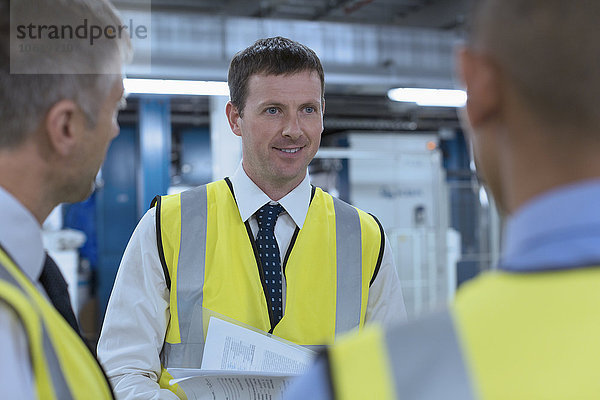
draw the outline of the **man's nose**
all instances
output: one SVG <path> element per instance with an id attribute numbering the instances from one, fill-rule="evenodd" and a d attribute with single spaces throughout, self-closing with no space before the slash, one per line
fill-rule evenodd
<path id="1" fill-rule="evenodd" d="M 303 134 L 302 128 L 301 128 L 299 119 L 297 115 L 293 115 L 288 118 L 286 125 L 282 133 L 282 135 L 290 138 L 295 140 Z"/>

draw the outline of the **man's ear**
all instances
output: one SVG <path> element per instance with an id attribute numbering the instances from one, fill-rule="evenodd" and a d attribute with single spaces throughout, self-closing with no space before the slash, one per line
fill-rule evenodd
<path id="1" fill-rule="evenodd" d="M 226 110 L 225 110 L 228 120 L 230 127 L 234 134 L 241 137 L 242 135 L 240 125 L 240 121 L 241 117 L 238 108 L 229 101 L 228 101 L 226 105 Z"/>
<path id="2" fill-rule="evenodd" d="M 82 126 L 82 123 L 85 123 L 85 118 L 77 105 L 72 100 L 61 100 L 53 105 L 48 112 L 45 119 L 45 126 L 48 136 L 49 144 L 53 147 L 54 151 L 63 156 L 69 155 L 77 146 L 78 138 L 78 133 Z"/>
<path id="3" fill-rule="evenodd" d="M 471 127 L 476 128 L 496 117 L 500 111 L 501 103 L 500 76 L 497 68 L 490 58 L 484 55 L 467 48 L 462 48 L 458 54 L 458 65 L 460 78 L 466 87 L 468 97 L 467 100 L 466 109 Z"/>

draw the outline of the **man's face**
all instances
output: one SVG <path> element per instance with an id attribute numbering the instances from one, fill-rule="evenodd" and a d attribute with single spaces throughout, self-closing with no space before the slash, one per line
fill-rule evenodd
<path id="1" fill-rule="evenodd" d="M 122 79 L 118 78 L 112 87 L 107 97 L 103 102 L 96 117 L 96 124 L 91 129 L 85 120 L 81 125 L 84 130 L 79 153 L 75 162 L 79 167 L 73 173 L 70 191 L 73 198 L 71 201 L 80 201 L 86 198 L 90 194 L 93 189 L 93 183 L 106 155 L 107 150 L 111 141 L 119 134 L 119 126 L 117 122 L 117 116 L 123 102 L 123 88 Z"/>
<path id="2" fill-rule="evenodd" d="M 242 116 L 235 112 L 236 117 L 230 119 L 234 133 L 242 138 L 243 158 L 243 167 L 248 176 L 260 187 L 287 187 L 291 190 L 304 179 L 308 165 L 318 150 L 323 129 L 323 112 L 321 84 L 318 74 L 312 71 L 305 71 L 289 75 L 252 75 L 248 82 L 248 93 Z"/>

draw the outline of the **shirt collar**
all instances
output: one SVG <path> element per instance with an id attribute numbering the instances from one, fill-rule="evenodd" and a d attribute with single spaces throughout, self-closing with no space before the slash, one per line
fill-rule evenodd
<path id="1" fill-rule="evenodd" d="M 246 175 L 241 162 L 236 171 L 231 178 L 231 182 L 233 186 L 236 199 L 241 218 L 245 223 L 260 207 L 269 202 L 275 203 Z M 289 193 L 277 202 L 283 207 L 293 220 L 296 225 L 301 229 L 306 218 L 310 202 L 311 194 L 310 178 L 308 172 L 301 183 Z"/>
<path id="2" fill-rule="evenodd" d="M 600 179 L 576 183 L 560 187 L 535 198 L 526 204 L 507 220 L 504 236 L 504 249 L 500 267 L 513 270 L 552 269 L 568 266 L 582 266 L 597 265 L 600 261 L 600 208 L 598 204 L 600 200 Z"/>
<path id="3" fill-rule="evenodd" d="M 45 256 L 40 225 L 30 211 L 25 208 L 16 198 L 0 186 L 0 242 L 4 248 L 22 270 L 33 282 L 37 281 L 41 273 Z"/>

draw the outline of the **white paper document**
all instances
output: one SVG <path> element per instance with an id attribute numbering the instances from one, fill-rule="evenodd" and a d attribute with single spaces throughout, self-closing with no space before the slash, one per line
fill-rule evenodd
<path id="1" fill-rule="evenodd" d="M 177 383 L 184 392 L 189 400 L 272 400 L 280 398 L 292 379 L 307 370 L 315 355 L 314 351 L 276 337 L 251 327 L 246 327 L 211 316 L 208 325 L 201 369 L 170 368 L 169 372 L 172 376 L 171 384 Z"/>
<path id="2" fill-rule="evenodd" d="M 202 362 L 202 370 L 245 371 L 263 373 L 277 373 L 291 375 L 301 374 L 307 370 L 315 355 L 313 351 L 264 333 L 257 332 L 211 316 L 209 323 Z"/>
<path id="3" fill-rule="evenodd" d="M 195 370 L 201 375 L 182 379 L 173 379 L 170 383 L 178 383 L 180 387 L 185 393 L 189 400 L 272 400 L 279 399 L 289 385 L 292 377 L 288 376 L 252 375 L 245 372 L 237 371 L 239 372 L 231 371 L 226 372 L 220 371 L 213 371 Z"/>

